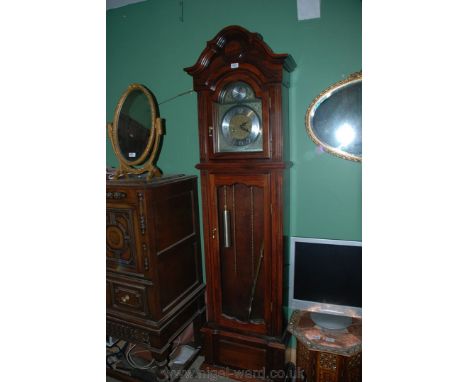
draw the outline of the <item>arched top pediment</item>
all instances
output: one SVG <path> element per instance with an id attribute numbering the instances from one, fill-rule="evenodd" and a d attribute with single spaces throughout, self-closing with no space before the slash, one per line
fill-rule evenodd
<path id="1" fill-rule="evenodd" d="M 219 77 L 224 72 L 228 70 L 245 70 L 257 73 L 258 76 L 269 81 L 275 82 L 277 81 L 281 82 L 283 69 L 290 72 L 294 69 L 296 65 L 292 57 L 287 54 L 275 54 L 268 45 L 263 41 L 263 37 L 258 33 L 253 33 L 239 26 L 228 26 L 220 31 L 212 40 L 208 41 L 205 48 L 194 65 L 184 69 L 189 74 L 194 77 L 194 83 L 202 84 L 206 84 L 215 77 Z"/>

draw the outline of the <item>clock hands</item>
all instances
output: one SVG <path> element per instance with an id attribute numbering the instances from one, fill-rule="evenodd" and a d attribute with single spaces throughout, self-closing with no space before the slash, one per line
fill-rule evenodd
<path id="1" fill-rule="evenodd" d="M 221 120 L 221 126 L 218 127 L 225 140 L 226 149 L 220 147 L 219 145 L 218 150 L 227 151 L 242 151 L 236 147 L 247 146 L 256 141 L 261 134 L 261 129 L 259 117 L 253 109 L 246 105 L 236 105 L 227 110 Z M 252 145 L 252 150 L 257 151 L 258 144 L 255 148 Z M 244 151 L 251 151 L 248 148 Z M 232 148 L 228 148 L 229 145 Z"/>
<path id="2" fill-rule="evenodd" d="M 247 123 L 247 122 L 248 121 L 244 122 L 239 125 L 240 129 L 245 131 L 246 132 L 250 133 L 250 130 L 249 129 L 245 127 Z"/>

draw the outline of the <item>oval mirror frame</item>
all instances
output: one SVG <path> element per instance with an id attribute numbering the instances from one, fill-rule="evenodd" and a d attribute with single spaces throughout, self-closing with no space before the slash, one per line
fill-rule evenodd
<path id="1" fill-rule="evenodd" d="M 322 103 L 324 101 L 332 96 L 339 90 L 352 84 L 362 82 L 362 71 L 350 75 L 346 78 L 330 86 L 323 91 L 312 101 L 307 110 L 305 118 L 306 131 L 315 144 L 319 145 L 326 151 L 338 157 L 349 160 L 358 162 L 362 162 L 362 155 L 357 155 L 333 146 L 321 140 L 314 131 L 313 124 L 313 117 L 316 111 Z"/>
<path id="2" fill-rule="evenodd" d="M 161 117 L 160 119 L 156 100 L 151 91 L 141 84 L 135 83 L 128 86 L 120 98 L 115 109 L 113 122 L 107 125 L 109 134 L 114 152 L 119 162 L 119 167 L 114 175 L 117 178 L 124 175 L 133 174 L 140 174 L 148 172 L 148 180 L 154 176 L 158 177 L 162 175 L 159 169 L 155 166 L 154 161 L 160 145 L 163 133 Z M 128 160 L 122 152 L 120 147 L 118 129 L 120 116 L 124 105 L 129 96 L 135 91 L 141 91 L 145 96 L 151 110 L 151 124 L 149 137 L 146 146 L 140 156 L 133 160 Z"/>

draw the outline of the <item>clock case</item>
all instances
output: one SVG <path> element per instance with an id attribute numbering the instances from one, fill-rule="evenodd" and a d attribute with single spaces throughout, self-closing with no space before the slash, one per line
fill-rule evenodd
<path id="1" fill-rule="evenodd" d="M 283 292 L 284 232 L 289 231 L 284 222 L 284 216 L 289 214 L 289 184 L 288 91 L 290 74 L 297 65 L 289 54 L 275 54 L 266 44 L 260 34 L 250 32 L 240 26 L 229 26 L 220 31 L 207 45 L 194 65 L 184 70 L 193 77 L 193 86 L 198 95 L 198 113 L 200 162 L 196 167 L 200 170 L 201 180 L 207 296 L 207 323 L 202 329 L 205 360 L 203 368 L 207 369 L 264 370 L 260 378 L 268 378 L 272 370 L 283 370 L 287 341 L 283 316 Z M 254 152 L 215 152 L 217 111 L 216 106 L 224 89 L 230 84 L 242 81 L 252 88 L 262 104 L 262 149 Z M 232 378 L 243 379 L 243 374 L 229 373 Z"/>

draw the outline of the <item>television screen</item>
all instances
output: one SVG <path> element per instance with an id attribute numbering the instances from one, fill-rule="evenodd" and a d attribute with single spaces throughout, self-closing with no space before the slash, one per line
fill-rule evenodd
<path id="1" fill-rule="evenodd" d="M 362 250 L 361 243 L 331 240 L 309 239 L 302 241 L 298 238 L 293 238 L 292 260 L 293 272 L 292 299 L 310 302 L 355 307 L 361 308 L 362 304 Z"/>

